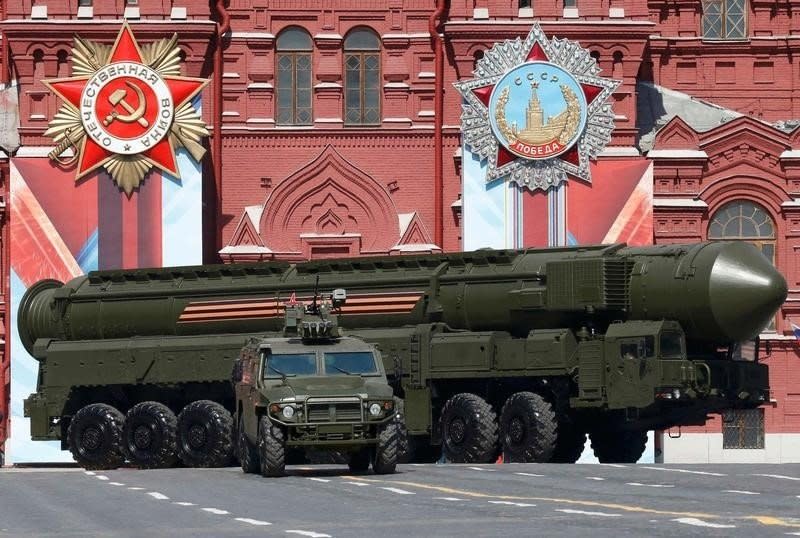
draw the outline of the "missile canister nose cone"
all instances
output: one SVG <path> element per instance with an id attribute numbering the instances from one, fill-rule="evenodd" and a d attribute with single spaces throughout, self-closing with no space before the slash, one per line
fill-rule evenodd
<path id="1" fill-rule="evenodd" d="M 709 300 L 713 315 L 720 329 L 732 340 L 742 340 L 754 338 L 767 326 L 788 294 L 787 282 L 770 261 L 766 259 L 754 245 L 744 242 L 731 242 L 725 244 L 719 252 L 712 267 L 709 280 Z"/>

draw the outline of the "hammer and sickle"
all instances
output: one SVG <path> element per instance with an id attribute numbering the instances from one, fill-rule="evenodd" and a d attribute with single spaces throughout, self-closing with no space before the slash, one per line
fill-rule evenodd
<path id="1" fill-rule="evenodd" d="M 121 105 L 129 114 L 121 114 L 114 110 L 106 117 L 103 123 L 107 126 L 115 119 L 126 123 L 138 122 L 142 127 L 149 127 L 149 122 L 143 116 L 145 112 L 147 104 L 144 95 L 143 90 L 136 85 L 129 81 L 124 82 L 137 94 L 138 100 L 138 106 L 135 108 L 126 101 L 128 91 L 124 89 L 117 89 L 108 97 L 108 101 L 114 106 Z"/>

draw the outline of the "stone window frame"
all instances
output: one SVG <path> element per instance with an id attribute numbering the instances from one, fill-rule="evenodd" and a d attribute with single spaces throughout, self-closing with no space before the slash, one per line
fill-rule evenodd
<path id="1" fill-rule="evenodd" d="M 313 42 L 311 36 L 305 29 L 295 26 L 291 26 L 281 30 L 276 39 L 275 52 L 275 121 L 278 126 L 313 126 L 313 97 L 312 93 L 313 75 Z M 290 94 L 290 105 L 286 107 L 281 107 L 281 96 L 286 93 Z M 282 74 L 288 71 L 290 80 L 289 86 L 284 86 Z M 303 81 L 297 82 L 300 77 Z"/>
<path id="2" fill-rule="evenodd" d="M 755 409 L 733 409 L 722 412 L 722 419 L 723 449 L 727 450 L 746 449 L 765 449 L 765 413 L 763 407 Z"/>
<path id="3" fill-rule="evenodd" d="M 381 42 L 379 34 L 370 27 L 359 26 L 350 30 L 343 40 L 343 60 L 344 90 L 343 109 L 344 125 L 349 127 L 370 126 L 380 126 L 382 117 L 381 104 Z M 359 42 L 359 37 L 366 37 L 369 33 L 374 39 L 374 43 L 367 43 Z M 376 107 L 366 107 L 367 98 L 372 94 L 375 98 Z M 354 85 L 350 74 L 357 72 L 357 88 L 353 88 Z"/>
<path id="4" fill-rule="evenodd" d="M 714 40 L 743 40 L 748 38 L 748 0 L 702 0 L 702 11 L 701 28 L 703 39 Z"/>

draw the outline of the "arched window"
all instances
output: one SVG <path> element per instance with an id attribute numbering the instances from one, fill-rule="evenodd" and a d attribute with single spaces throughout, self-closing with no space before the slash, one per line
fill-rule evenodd
<path id="1" fill-rule="evenodd" d="M 749 242 L 758 247 L 767 259 L 774 263 L 775 247 L 775 228 L 771 217 L 762 207 L 752 202 L 743 200 L 738 200 L 726 204 L 714 214 L 709 226 L 708 240 L 740 240 Z"/>
<path id="2" fill-rule="evenodd" d="M 292 27 L 285 30 L 278 35 L 276 46 L 276 124 L 281 125 L 312 125 L 312 95 L 311 91 L 312 77 L 312 41 L 310 35 L 300 28 Z"/>
<path id="3" fill-rule="evenodd" d="M 703 11 L 702 22 L 702 29 L 703 37 L 707 39 L 744 39 L 746 35 L 746 0 L 704 0 L 702 4 Z"/>
<path id="4" fill-rule="evenodd" d="M 345 102 L 345 125 L 380 125 L 381 114 L 380 109 L 380 42 L 378 37 L 373 31 L 363 28 L 359 28 L 350 32 L 344 40 Z"/>

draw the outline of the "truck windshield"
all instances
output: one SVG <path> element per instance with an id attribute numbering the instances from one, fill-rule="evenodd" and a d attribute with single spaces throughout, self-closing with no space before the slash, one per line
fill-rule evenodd
<path id="1" fill-rule="evenodd" d="M 664 331 L 660 337 L 660 352 L 662 358 L 683 358 L 683 339 L 681 333 L 673 331 Z"/>
<path id="2" fill-rule="evenodd" d="M 324 354 L 325 371 L 327 375 L 363 375 L 378 374 L 373 352 L 329 352 Z"/>
<path id="3" fill-rule="evenodd" d="M 313 375 L 317 374 L 316 355 L 313 353 L 279 354 L 268 354 L 263 374 L 265 378 L 279 378 L 283 375 L 289 376 L 306 375 Z"/>

